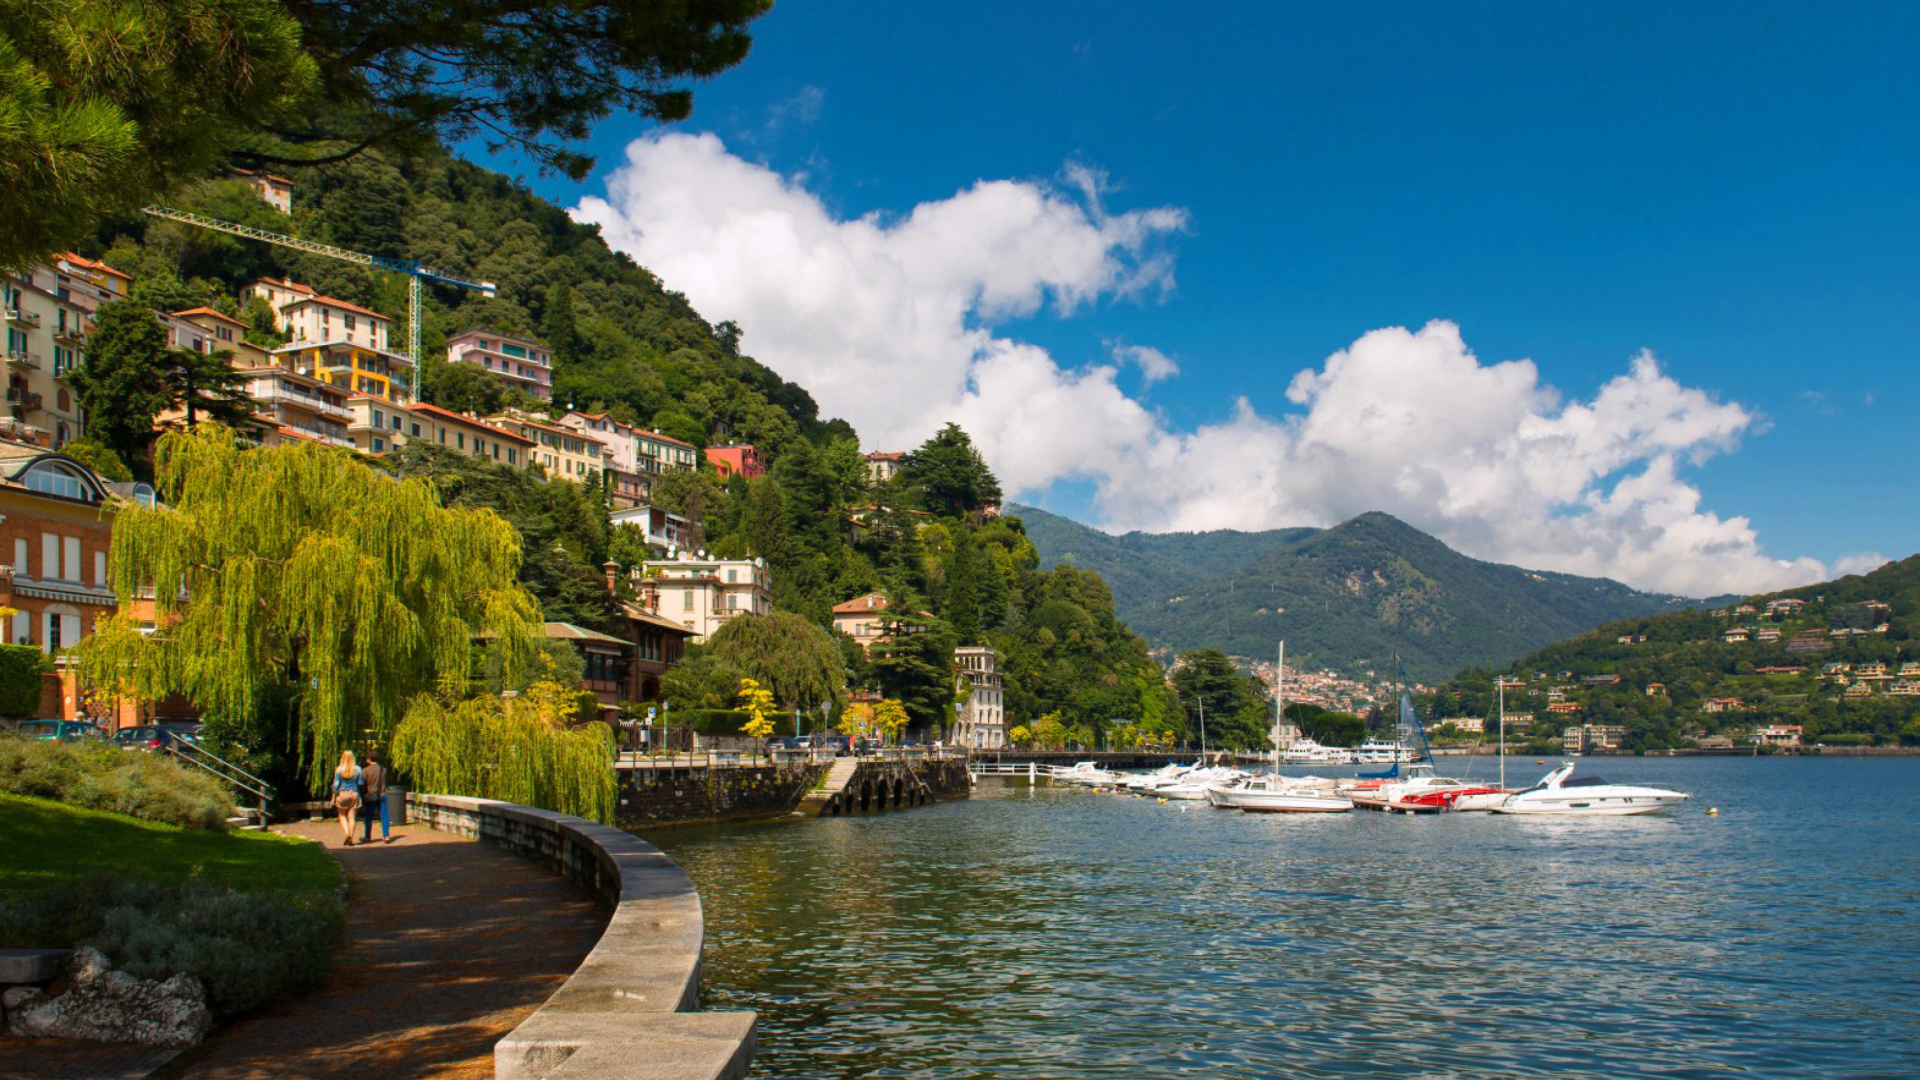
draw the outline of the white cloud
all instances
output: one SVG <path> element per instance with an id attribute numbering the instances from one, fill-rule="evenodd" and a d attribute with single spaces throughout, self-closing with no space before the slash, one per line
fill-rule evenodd
<path id="1" fill-rule="evenodd" d="M 1129 345 L 1118 341 L 1108 341 L 1107 345 L 1114 359 L 1119 363 L 1136 365 L 1140 369 L 1142 384 L 1147 385 L 1178 375 L 1180 369 L 1178 364 L 1172 357 L 1153 347 Z"/>
<path id="2" fill-rule="evenodd" d="M 731 154 L 715 136 L 672 133 L 637 140 L 609 181 L 607 199 L 585 198 L 573 212 L 690 298 L 709 319 L 733 319 L 745 328 L 744 349 L 813 392 L 825 413 L 850 419 L 872 448 L 907 448 L 952 419 L 975 435 L 1010 495 L 1040 493 L 1057 480 L 1093 480 L 1104 526 L 1160 530 L 1328 525 L 1372 509 L 1386 510 L 1475 556 L 1538 568 L 1614 577 L 1639 587 L 1701 595 L 1766 589 L 1821 579 L 1827 569 L 1815 560 L 1768 557 L 1748 519 L 1708 511 L 1681 470 L 1733 449 L 1763 421 L 1750 410 L 1678 384 L 1645 352 L 1587 400 L 1564 401 L 1528 360 L 1482 363 L 1451 322 L 1373 330 L 1284 386 L 1295 412 L 1263 416 L 1243 397 L 1225 420 L 1180 432 L 1117 386 L 1118 364 L 1137 364 L 1145 384 L 1176 375 L 1179 365 L 1154 347 L 1108 342 L 1112 362 L 1066 367 L 1041 348 L 994 331 L 998 322 L 1047 310 L 1066 316 L 1108 299 L 1165 296 L 1175 282 L 1168 240 L 1185 229 L 1186 213 L 1173 207 L 1110 213 L 1104 175 L 1070 164 L 1057 184 L 985 180 L 897 217 L 838 218 L 799 183 Z"/>

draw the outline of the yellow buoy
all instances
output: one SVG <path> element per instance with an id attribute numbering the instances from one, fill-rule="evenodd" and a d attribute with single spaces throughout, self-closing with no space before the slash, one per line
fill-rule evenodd
<path id="1" fill-rule="evenodd" d="M 1711 807 L 1706 810 L 1706 814 L 1710 816 L 1717 816 L 1719 812 L 1717 807 Z"/>

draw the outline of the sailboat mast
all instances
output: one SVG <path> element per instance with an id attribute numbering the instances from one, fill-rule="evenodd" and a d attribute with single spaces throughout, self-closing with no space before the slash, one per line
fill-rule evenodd
<path id="1" fill-rule="evenodd" d="M 1280 736 L 1286 723 L 1284 712 L 1284 639 L 1279 645 L 1276 675 L 1276 723 L 1274 733 L 1274 771 L 1276 775 L 1280 772 L 1281 753 L 1280 746 Z"/>
<path id="2" fill-rule="evenodd" d="M 1499 786 L 1504 790 L 1505 786 L 1505 749 L 1504 676 L 1497 677 L 1499 694 L 1499 750 L 1500 758 L 1499 762 L 1500 770 Z"/>

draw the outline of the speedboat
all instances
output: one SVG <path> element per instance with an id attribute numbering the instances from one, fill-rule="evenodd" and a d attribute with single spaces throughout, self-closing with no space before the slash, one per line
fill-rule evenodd
<path id="1" fill-rule="evenodd" d="M 1207 789 L 1206 797 L 1213 806 L 1223 809 L 1237 809 L 1248 812 L 1296 813 L 1346 812 L 1353 809 L 1355 803 L 1335 792 L 1332 780 L 1309 777 L 1285 777 L 1275 773 L 1246 778 L 1233 784 L 1214 784 Z"/>
<path id="2" fill-rule="evenodd" d="M 1435 775 L 1430 764 L 1415 764 L 1407 767 L 1407 776 L 1402 779 L 1387 780 L 1373 787 L 1358 785 L 1347 794 L 1357 807 L 1403 813 L 1437 813 L 1454 808 L 1459 797 L 1483 795 L 1499 790 L 1496 785 L 1470 782 Z"/>
<path id="3" fill-rule="evenodd" d="M 1067 768 L 1059 769 L 1052 773 L 1052 778 L 1057 781 L 1080 784 L 1088 786 L 1103 786 L 1113 783 L 1117 775 L 1099 767 L 1093 761 L 1084 761 Z"/>
<path id="4" fill-rule="evenodd" d="M 1537 786 L 1511 795 L 1491 809 L 1496 813 L 1549 815 L 1614 816 L 1650 813 L 1675 805 L 1690 798 L 1689 794 L 1664 789 L 1614 784 L 1596 776 L 1574 777 L 1575 763 L 1569 762 L 1548 774 Z"/>
<path id="5" fill-rule="evenodd" d="M 1198 801 L 1207 799 L 1210 786 L 1230 784 L 1242 778 L 1244 774 L 1230 767 L 1213 767 L 1192 770 L 1173 783 L 1159 785 L 1148 790 L 1147 794 L 1158 798 L 1182 801 Z"/>

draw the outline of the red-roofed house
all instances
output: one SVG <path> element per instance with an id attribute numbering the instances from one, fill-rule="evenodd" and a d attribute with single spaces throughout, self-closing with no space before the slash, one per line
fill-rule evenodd
<path id="1" fill-rule="evenodd" d="M 407 441 L 424 441 L 514 467 L 526 467 L 533 461 L 534 441 L 517 433 L 491 424 L 470 415 L 458 413 L 428 404 L 416 404 L 408 407 L 405 421 Z"/>

